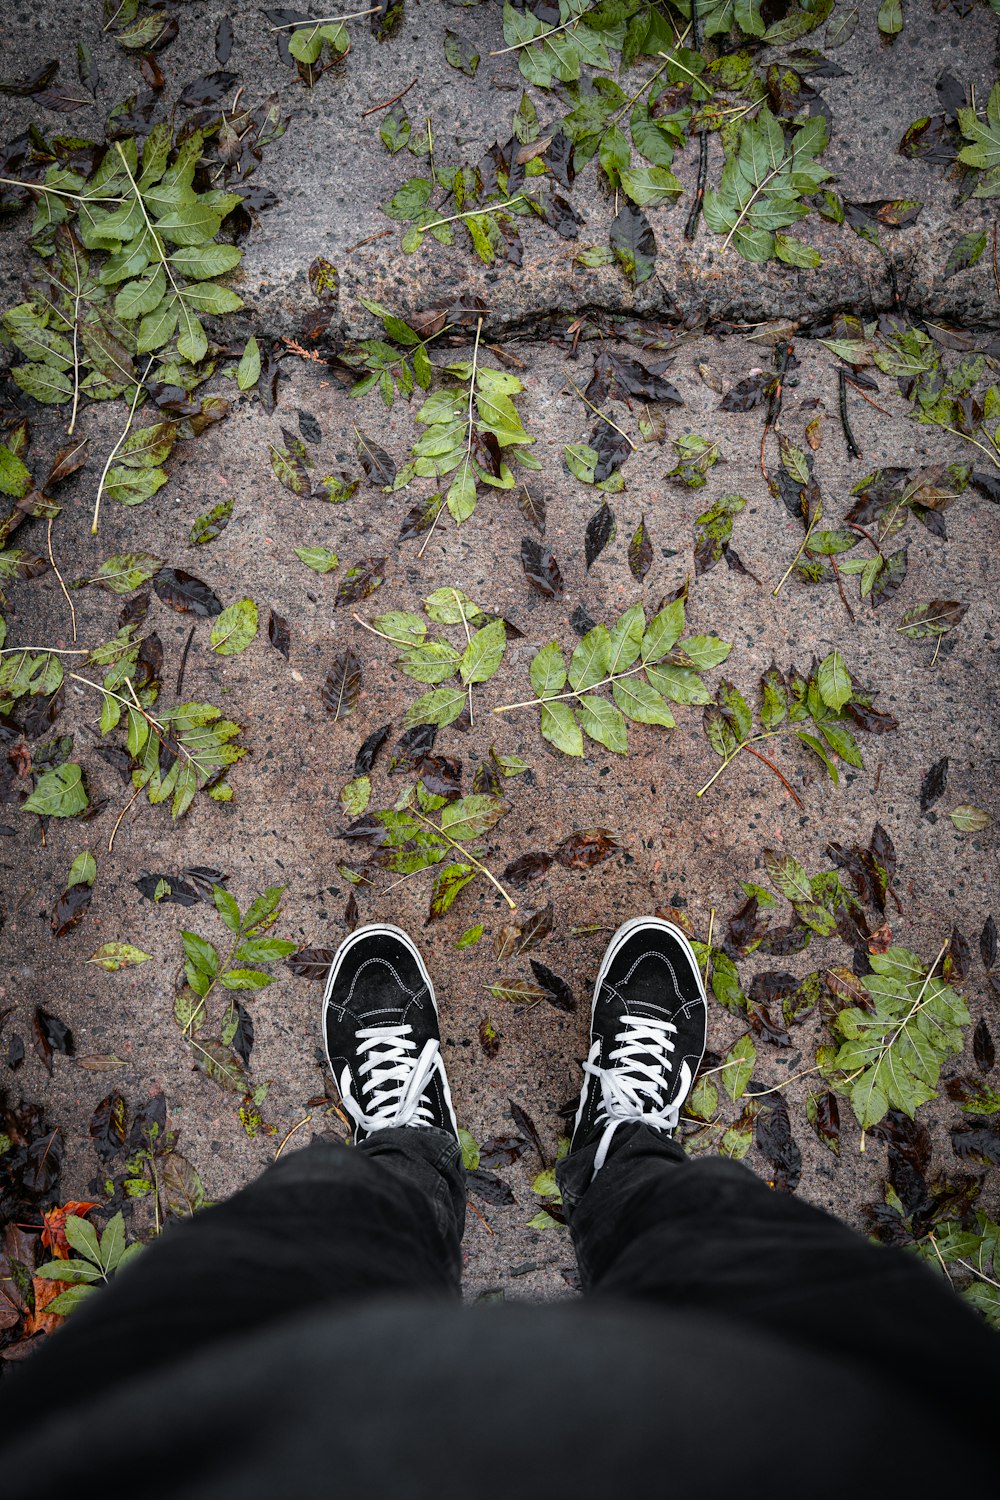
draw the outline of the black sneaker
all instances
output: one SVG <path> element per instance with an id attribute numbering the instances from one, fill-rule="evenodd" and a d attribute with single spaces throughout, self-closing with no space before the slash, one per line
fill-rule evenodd
<path id="1" fill-rule="evenodd" d="M 584 1079 L 570 1150 L 574 1150 L 601 1135 L 593 1171 L 603 1166 L 614 1130 L 625 1122 L 641 1122 L 670 1133 L 677 1127 L 680 1108 L 690 1090 L 705 1050 L 708 1003 L 695 954 L 683 933 L 671 923 L 653 916 L 629 920 L 616 931 L 603 957 L 596 984 L 592 1012 L 590 1053 L 583 1065 Z"/>
<path id="2" fill-rule="evenodd" d="M 322 1021 L 326 1052 L 346 1110 L 355 1123 L 354 1142 L 358 1143 L 377 1130 L 398 1126 L 435 1127 L 459 1135 L 440 1047 L 437 1007 L 431 982 L 417 947 L 403 930 L 387 924 L 371 924 L 358 929 L 342 943 L 334 958 L 325 988 Z"/>

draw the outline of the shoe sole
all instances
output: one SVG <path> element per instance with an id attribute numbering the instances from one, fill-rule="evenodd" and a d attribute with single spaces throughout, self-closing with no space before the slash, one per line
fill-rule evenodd
<path id="1" fill-rule="evenodd" d="M 339 1083 L 328 1049 L 326 1018 L 333 990 L 345 956 L 356 943 L 372 936 L 389 936 L 400 942 L 414 958 L 419 972 L 427 987 L 435 1015 L 440 1023 L 440 1014 L 433 985 L 419 949 L 404 930 L 392 924 L 382 923 L 370 923 L 358 928 L 341 943 L 332 960 L 324 991 L 320 1022 L 324 1053 L 338 1089 Z M 444 1098 L 449 1112 L 456 1139 L 458 1135 L 458 1126 L 446 1071 L 442 1067 L 441 1079 Z"/>

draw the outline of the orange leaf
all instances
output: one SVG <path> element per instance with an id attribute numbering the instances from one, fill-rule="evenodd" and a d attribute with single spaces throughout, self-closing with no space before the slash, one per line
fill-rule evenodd
<path id="1" fill-rule="evenodd" d="M 67 1216 L 84 1217 L 99 1204 L 95 1202 L 77 1201 L 71 1200 L 44 1213 L 43 1217 L 45 1226 L 41 1238 L 42 1245 L 51 1250 L 53 1257 L 59 1259 L 68 1259 L 71 1255 L 71 1248 L 65 1236 L 65 1223 Z"/>
<path id="2" fill-rule="evenodd" d="M 26 1313 L 23 1328 L 24 1338 L 39 1333 L 50 1333 L 63 1322 L 63 1317 L 56 1313 L 49 1313 L 45 1311 L 46 1306 L 65 1290 L 69 1284 L 33 1276 L 33 1287 L 35 1307 L 33 1313 Z"/>

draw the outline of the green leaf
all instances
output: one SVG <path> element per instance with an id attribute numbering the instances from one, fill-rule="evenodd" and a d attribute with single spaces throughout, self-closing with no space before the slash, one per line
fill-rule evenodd
<path id="1" fill-rule="evenodd" d="M 472 866 L 462 863 L 452 863 L 442 867 L 436 877 L 431 896 L 428 921 L 441 917 L 447 912 L 461 891 L 476 875 L 476 869 Z"/>
<path id="2" fill-rule="evenodd" d="M 660 661 L 672 648 L 680 636 L 685 624 L 685 609 L 683 600 L 675 600 L 656 614 L 645 629 L 641 645 L 641 658 L 644 663 Z"/>
<path id="3" fill-rule="evenodd" d="M 103 1266 L 100 1248 L 100 1240 L 96 1228 L 85 1219 L 69 1213 L 65 1220 L 64 1230 L 67 1241 L 79 1254 L 102 1270 Z"/>
<path id="4" fill-rule="evenodd" d="M 569 705 L 562 701 L 550 701 L 542 704 L 540 711 L 540 731 L 544 739 L 567 755 L 578 757 L 583 756 L 583 739 L 581 730 Z"/>
<path id="5" fill-rule="evenodd" d="M 0 444 L 0 492 L 16 499 L 22 498 L 31 486 L 31 473 L 17 456 L 5 445 Z"/>
<path id="6" fill-rule="evenodd" d="M 275 977 L 259 970 L 242 967 L 234 967 L 224 972 L 221 977 L 221 983 L 224 988 L 231 990 L 255 990 L 264 988 L 273 983 Z M 292 945 L 292 952 L 296 945 Z"/>
<path id="7" fill-rule="evenodd" d="M 296 951 L 298 945 L 290 940 L 259 936 L 253 936 L 244 940 L 234 952 L 233 957 L 241 963 L 270 963 L 289 956 Z"/>
<path id="8" fill-rule="evenodd" d="M 466 1171 L 474 1171 L 478 1169 L 481 1158 L 479 1146 L 469 1131 L 460 1126 L 458 1133 L 461 1146 L 463 1165 Z"/>
<path id="9" fill-rule="evenodd" d="M 255 336 L 251 336 L 246 343 L 236 371 L 236 377 L 238 388 L 245 392 L 251 390 L 257 385 L 261 371 L 261 356 L 259 346 Z"/>
<path id="10" fill-rule="evenodd" d="M 462 841 L 478 838 L 494 826 L 508 810 L 508 804 L 501 798 L 488 794 L 474 794 L 446 804 L 441 813 L 441 826 L 453 840 Z"/>
<path id="11" fill-rule="evenodd" d="M 346 813 L 352 817 L 360 817 L 366 810 L 370 802 L 372 788 L 370 776 L 363 775 L 354 778 L 343 786 L 340 793 L 340 803 Z"/>
<path id="12" fill-rule="evenodd" d="M 467 696 L 464 689 L 456 686 L 437 688 L 417 699 L 408 709 L 404 719 L 404 728 L 411 728 L 421 724 L 434 724 L 441 728 L 445 727 L 459 717 L 467 702 Z"/>
<path id="13" fill-rule="evenodd" d="M 743 1095 L 751 1079 L 757 1058 L 757 1049 L 751 1037 L 747 1035 L 737 1041 L 726 1056 L 722 1069 L 722 1080 L 725 1091 L 732 1100 L 736 1101 Z"/>
<path id="14" fill-rule="evenodd" d="M 115 972 L 123 968 L 135 966 L 149 960 L 153 956 L 127 942 L 109 941 L 99 946 L 88 961 L 95 964 L 107 972 Z"/>
<path id="15" fill-rule="evenodd" d="M 469 77 L 474 77 L 481 57 L 467 40 L 449 28 L 445 33 L 444 48 L 445 57 L 449 65 Z"/>
<path id="16" fill-rule="evenodd" d="M 583 637 L 575 649 L 570 661 L 568 676 L 570 686 L 577 692 L 583 691 L 604 680 L 608 676 L 610 653 L 610 636 L 606 626 L 600 624 L 591 628 Z"/>
<path id="17" fill-rule="evenodd" d="M 822 264 L 822 258 L 818 251 L 792 236 L 777 231 L 774 237 L 774 253 L 779 260 L 796 268 L 813 269 Z"/>
<path id="18" fill-rule="evenodd" d="M 258 612 L 256 604 L 251 598 L 244 598 L 225 608 L 213 621 L 210 636 L 212 649 L 221 656 L 235 655 L 246 649 L 258 635 Z"/>
<path id="19" fill-rule="evenodd" d="M 174 250 L 169 257 L 170 268 L 187 278 L 194 280 L 210 279 L 228 273 L 241 263 L 243 253 L 238 247 L 224 244 L 208 243 L 195 246 L 182 246 Z"/>
<path id="20" fill-rule="evenodd" d="M 324 574 L 334 570 L 339 564 L 339 557 L 332 549 L 320 546 L 294 548 L 296 557 L 317 573 Z"/>
<path id="21" fill-rule="evenodd" d="M 814 752 L 826 769 L 834 785 L 839 785 L 839 774 L 836 764 L 830 758 L 822 741 L 812 734 L 802 731 L 796 731 L 796 738 L 808 748 Z"/>
<path id="22" fill-rule="evenodd" d="M 27 395 L 44 404 L 61 404 L 71 399 L 73 392 L 73 383 L 70 376 L 48 364 L 28 364 L 11 367 L 10 373 L 17 384 Z"/>
<path id="23" fill-rule="evenodd" d="M 536 654 L 530 665 L 529 672 L 530 680 L 535 693 L 541 698 L 548 698 L 561 692 L 567 680 L 567 672 L 562 650 L 557 641 L 553 641 Z"/>
<path id="24" fill-rule="evenodd" d="M 676 200 L 683 191 L 683 185 L 677 177 L 664 166 L 651 166 L 620 171 L 620 185 L 625 196 L 640 207 L 661 205 Z"/>
<path id="25" fill-rule="evenodd" d="M 208 512 L 196 519 L 192 526 L 188 541 L 192 545 L 205 545 L 218 537 L 225 528 L 231 518 L 234 501 L 230 498 L 219 502 Z"/>
<path id="26" fill-rule="evenodd" d="M 70 762 L 42 773 L 33 792 L 21 806 L 21 811 L 54 817 L 77 817 L 88 808 L 89 802 L 83 783 L 81 768 L 78 764 Z"/>
<path id="27" fill-rule="evenodd" d="M 949 816 L 955 827 L 958 831 L 975 833 L 983 830 L 991 826 L 993 820 L 986 812 L 970 804 L 961 804 L 950 811 Z"/>
<path id="28" fill-rule="evenodd" d="M 852 685 L 850 674 L 839 651 L 834 649 L 819 665 L 817 679 L 820 692 L 824 702 L 830 707 L 839 711 L 851 699 Z"/>
<path id="29" fill-rule="evenodd" d="M 78 884 L 92 886 L 96 877 L 97 870 L 96 861 L 92 853 L 85 851 L 74 859 L 67 878 L 67 886 Z"/>
<path id="30" fill-rule="evenodd" d="M 881 0 L 877 16 L 877 23 L 879 31 L 885 35 L 892 36 L 900 33 L 903 29 L 903 12 L 901 0 Z"/>
<path id="31" fill-rule="evenodd" d="M 141 551 L 112 556 L 101 564 L 93 580 L 114 592 L 123 594 L 134 591 L 150 580 L 162 565 L 162 559 Z"/>
<path id="32" fill-rule="evenodd" d="M 464 950 L 476 945 L 481 939 L 484 932 L 483 924 L 475 924 L 464 931 L 453 945 L 457 950 Z"/>
<path id="33" fill-rule="evenodd" d="M 613 683 L 612 692 L 616 704 L 626 716 L 636 722 L 660 725 L 667 728 L 676 727 L 674 719 L 665 701 L 654 688 L 637 676 L 621 677 Z"/>
<path id="34" fill-rule="evenodd" d="M 459 670 L 462 680 L 465 684 L 486 682 L 496 672 L 502 660 L 506 644 L 506 633 L 503 620 L 496 620 L 474 632 L 462 655 Z"/>
<path id="35" fill-rule="evenodd" d="M 657 250 L 654 235 L 648 220 L 640 207 L 628 201 L 622 208 L 610 228 L 609 236 L 612 251 L 634 287 L 649 279 L 653 272 Z"/>

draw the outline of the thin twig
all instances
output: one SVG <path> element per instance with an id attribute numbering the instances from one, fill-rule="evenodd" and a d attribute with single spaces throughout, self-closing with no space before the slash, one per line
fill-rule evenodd
<path id="1" fill-rule="evenodd" d="M 407 809 L 411 815 L 431 829 L 437 836 L 443 837 L 450 846 L 461 851 L 462 857 L 470 862 L 485 875 L 503 897 L 509 908 L 514 912 L 517 908 L 516 903 L 484 864 L 483 864 L 460 842 L 451 838 L 446 829 L 434 824 L 432 820 L 426 818 L 415 808 L 411 806 Z"/>
<path id="2" fill-rule="evenodd" d="M 471 1208 L 473 1212 L 479 1219 L 490 1235 L 495 1235 L 495 1232 L 486 1220 L 474 1203 L 470 1199 L 466 1199 L 467 1206 Z"/>
<path id="3" fill-rule="evenodd" d="M 1000 299 L 1000 272 L 998 272 L 998 229 L 997 222 L 994 220 L 992 239 L 992 261 L 995 284 L 997 289 L 998 299 Z"/>
<path id="4" fill-rule="evenodd" d="M 392 97 L 361 112 L 360 118 L 364 118 L 374 113 L 382 110 L 397 102 L 405 96 L 417 83 L 418 79 L 416 77 L 406 87 Z"/>
<path id="5" fill-rule="evenodd" d="M 309 27 L 317 28 L 324 25 L 340 24 L 349 20 L 361 18 L 373 14 L 379 10 L 380 6 L 374 6 L 367 9 L 338 16 L 323 18 L 310 18 L 305 21 L 290 22 L 273 25 L 268 28 L 271 32 L 305 29 Z"/>
<path id="6" fill-rule="evenodd" d="M 842 370 L 842 374 L 847 383 L 854 390 L 870 405 L 884 415 L 891 416 L 892 414 L 889 410 L 878 403 L 859 385 L 851 379 L 846 370 Z"/>
<path id="7" fill-rule="evenodd" d="M 817 512 L 810 523 L 802 542 L 791 562 L 777 585 L 772 591 L 772 598 L 777 596 L 807 546 L 812 533 L 822 514 L 821 507 L 817 507 Z"/>
<path id="8" fill-rule="evenodd" d="M 137 787 L 125 805 L 116 821 L 108 842 L 108 854 L 112 852 L 115 839 L 118 831 L 128 811 L 144 789 L 144 784 Z"/>
<path id="9" fill-rule="evenodd" d="M 314 1116 L 310 1113 L 289 1130 L 279 1145 L 276 1151 L 273 1160 L 277 1161 L 289 1139 L 300 1129 L 311 1121 Z"/>
<path id="10" fill-rule="evenodd" d="M 390 228 L 371 235 L 347 248 L 346 253 L 350 253 L 370 243 L 392 234 L 395 232 Z"/>
<path id="11" fill-rule="evenodd" d="M 467 645 L 471 647 L 471 634 L 465 613 L 460 592 L 453 587 L 452 591 L 458 606 L 467 641 Z M 473 686 L 471 680 L 467 685 L 470 727 L 474 726 L 473 697 L 472 692 Z"/>
<path id="12" fill-rule="evenodd" d="M 58 580 L 70 611 L 72 627 L 72 640 L 77 641 L 77 628 L 75 608 L 59 569 L 54 558 L 52 546 L 52 528 L 54 517 L 50 517 L 48 521 L 47 536 L 48 553 L 50 564 Z"/>
<path id="13" fill-rule="evenodd" d="M 177 696 L 180 697 L 189 653 L 195 634 L 195 626 L 192 625 L 183 649 L 182 656 L 178 672 L 175 691 Z"/>
<path id="14" fill-rule="evenodd" d="M 66 432 L 70 438 L 74 435 L 80 393 L 78 333 L 80 301 L 82 288 L 75 238 L 70 230 L 69 240 L 73 255 L 76 284 L 76 291 L 74 297 L 73 329 L 74 389 L 70 423 Z"/>
<path id="15" fill-rule="evenodd" d="M 498 56 L 505 55 L 532 45 L 537 41 L 545 44 L 551 36 L 576 26 L 585 14 L 592 10 L 597 1 L 566 22 L 558 26 L 550 28 L 536 37 L 529 38 L 507 47 L 490 52 L 488 56 Z"/>
<path id="16" fill-rule="evenodd" d="M 421 235 L 446 224 L 478 215 L 496 213 L 504 210 L 520 202 L 527 201 L 524 194 L 520 194 L 502 203 L 468 210 L 437 220 L 425 225 L 417 225 L 413 226 Z"/>
<path id="17" fill-rule="evenodd" d="M 841 574 L 837 564 L 835 555 L 831 554 L 830 559 L 831 566 L 835 577 L 839 593 L 843 604 L 851 622 L 854 623 L 855 619 L 854 613 L 847 599 L 843 586 Z"/>
<path id="18" fill-rule="evenodd" d="M 850 458 L 862 458 L 862 451 L 856 441 L 850 425 L 847 402 L 847 373 L 845 368 L 841 366 L 837 370 L 838 380 L 839 411 L 843 431 Z"/>
<path id="19" fill-rule="evenodd" d="M 743 747 L 769 767 L 782 783 L 798 807 L 802 809 L 804 805 L 798 795 L 775 764 L 770 759 L 747 743 Z"/>

